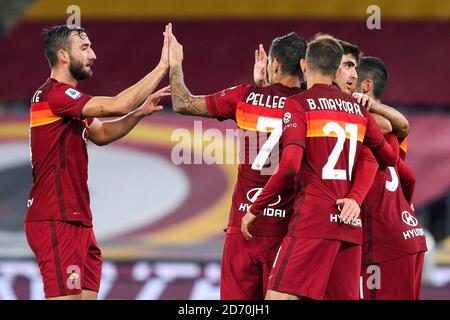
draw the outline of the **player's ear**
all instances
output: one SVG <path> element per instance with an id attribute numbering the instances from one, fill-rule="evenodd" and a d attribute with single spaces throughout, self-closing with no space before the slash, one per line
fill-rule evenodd
<path id="1" fill-rule="evenodd" d="M 276 74 L 280 72 L 281 66 L 279 60 L 277 58 L 273 58 L 272 65 L 272 69 L 274 74 Z"/>
<path id="2" fill-rule="evenodd" d="M 306 63 L 305 59 L 301 59 L 300 62 L 300 67 L 303 74 L 306 75 Z"/>
<path id="3" fill-rule="evenodd" d="M 364 94 L 366 94 L 372 91 L 374 86 L 374 85 L 373 81 L 369 79 L 364 79 L 361 84 L 361 88 Z"/>
<path id="4" fill-rule="evenodd" d="M 336 79 L 340 76 L 341 70 L 341 68 L 338 68 L 335 74 L 335 79 Z"/>
<path id="5" fill-rule="evenodd" d="M 57 54 L 58 60 L 62 62 L 63 63 L 68 63 L 70 62 L 70 58 L 68 53 L 67 51 L 63 49 L 59 49 L 57 52 Z"/>

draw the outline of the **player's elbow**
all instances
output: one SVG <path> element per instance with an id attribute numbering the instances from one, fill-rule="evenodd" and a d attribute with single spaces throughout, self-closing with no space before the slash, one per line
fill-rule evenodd
<path id="1" fill-rule="evenodd" d="M 173 101 L 172 99 L 172 101 L 173 111 L 177 113 L 182 115 L 186 115 L 189 114 L 189 106 L 184 103 L 179 103 L 181 102 L 175 103 Z"/>
<path id="2" fill-rule="evenodd" d="M 134 106 L 133 105 L 131 101 L 125 97 L 121 95 L 120 95 L 113 97 L 113 107 L 111 111 L 115 116 L 122 116 L 127 114 L 131 111 L 132 111 Z"/>
<path id="3" fill-rule="evenodd" d="M 284 175 L 284 179 L 287 181 L 289 181 L 293 180 L 296 174 L 296 170 L 292 169 L 288 170 L 287 170 Z"/>
<path id="4" fill-rule="evenodd" d="M 95 138 L 91 137 L 90 140 L 93 143 L 98 146 L 105 146 L 109 144 L 111 142 L 105 139 L 99 138 Z"/>
<path id="5" fill-rule="evenodd" d="M 388 157 L 386 161 L 386 166 L 396 166 L 400 158 L 398 153 L 393 152 L 393 154 Z"/>
<path id="6" fill-rule="evenodd" d="M 174 112 L 181 114 L 185 114 L 186 109 L 184 104 L 174 102 L 172 98 L 172 108 Z"/>
<path id="7" fill-rule="evenodd" d="M 409 122 L 406 120 L 405 120 L 400 127 L 399 130 L 396 131 L 396 134 L 398 138 L 404 138 L 408 136 L 409 132 Z"/>
<path id="8" fill-rule="evenodd" d="M 101 140 L 99 141 L 95 141 L 94 144 L 96 144 L 96 145 L 101 147 L 104 146 L 105 146 L 111 143 L 111 141 Z"/>
<path id="9" fill-rule="evenodd" d="M 298 168 L 297 167 L 295 161 L 291 161 L 288 163 L 286 163 L 285 169 L 283 173 L 283 180 L 288 181 L 290 181 L 289 182 L 293 180 L 297 173 Z"/>
<path id="10" fill-rule="evenodd" d="M 407 174 L 409 175 L 405 177 L 402 177 L 402 182 L 404 185 L 413 186 L 414 186 L 416 182 L 416 178 L 415 175 L 410 173 L 411 174 Z"/>
<path id="11" fill-rule="evenodd" d="M 98 130 L 92 130 L 92 133 L 89 138 L 91 142 L 98 146 L 105 146 L 112 142 L 110 138 L 109 140 L 107 133 L 106 135 L 105 130 L 102 123 L 102 127 L 97 129 Z"/>

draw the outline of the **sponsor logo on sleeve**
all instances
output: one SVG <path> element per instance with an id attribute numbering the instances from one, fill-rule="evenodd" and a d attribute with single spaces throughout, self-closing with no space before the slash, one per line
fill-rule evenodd
<path id="1" fill-rule="evenodd" d="M 72 99 L 77 100 L 81 97 L 81 93 L 78 91 L 72 88 L 70 88 L 65 91 L 65 94 L 72 98 Z"/>
<path id="2" fill-rule="evenodd" d="M 292 117 L 291 113 L 290 112 L 286 112 L 285 114 L 284 112 L 283 121 L 285 124 L 289 123 Z"/>

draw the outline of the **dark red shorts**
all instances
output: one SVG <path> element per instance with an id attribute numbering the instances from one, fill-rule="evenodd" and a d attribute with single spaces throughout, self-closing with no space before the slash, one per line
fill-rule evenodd
<path id="1" fill-rule="evenodd" d="M 82 289 L 98 292 L 99 290 L 102 264 L 101 252 L 97 245 L 94 233 L 92 228 L 76 223 L 56 221 L 25 222 L 25 231 L 28 242 L 37 260 L 43 280 L 45 294 L 46 298 L 59 296 L 72 295 L 81 293 Z"/>
<path id="2" fill-rule="evenodd" d="M 292 237 L 285 237 L 278 256 L 274 263 L 273 269 L 269 277 L 268 289 L 279 292 L 286 293 L 317 300 L 328 299 L 346 300 L 350 299 L 359 300 L 359 278 L 361 259 L 361 245 L 353 244 L 337 240 L 315 239 Z"/>
<path id="3" fill-rule="evenodd" d="M 420 297 L 422 274 L 424 258 L 424 251 L 416 254 L 412 254 L 376 264 L 368 265 L 363 265 L 361 272 L 362 299 L 367 300 L 418 300 Z"/>
<path id="4" fill-rule="evenodd" d="M 274 260 L 283 238 L 279 237 L 260 236 L 254 235 L 251 240 L 246 240 L 241 233 L 226 234 L 222 260 L 220 290 L 220 298 L 223 300 L 263 300 L 265 296 L 268 277 Z"/>

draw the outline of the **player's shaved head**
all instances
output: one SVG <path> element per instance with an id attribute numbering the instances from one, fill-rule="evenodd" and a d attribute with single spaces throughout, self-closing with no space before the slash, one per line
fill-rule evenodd
<path id="1" fill-rule="evenodd" d="M 343 50 L 337 39 L 329 35 L 317 35 L 308 45 L 306 52 L 306 62 L 308 63 L 309 69 L 314 71 L 319 72 L 323 75 L 328 76 L 335 76 L 338 69 L 340 65 L 343 53 Z"/>
<path id="2" fill-rule="evenodd" d="M 288 75 L 301 76 L 300 60 L 305 58 L 307 44 L 304 38 L 294 32 L 289 33 L 289 34 L 275 38 L 272 42 L 269 53 L 269 57 L 273 59 L 276 58 L 281 65 L 281 72 Z"/>
<path id="3" fill-rule="evenodd" d="M 74 31 L 82 39 L 86 33 L 86 31 L 84 28 L 75 26 L 71 27 L 64 25 L 58 25 L 60 26 L 55 26 L 50 29 L 44 30 L 45 38 L 45 54 L 48 60 L 50 67 L 54 67 L 57 62 L 57 54 L 58 50 L 63 49 L 69 52 L 70 46 L 70 36 Z"/>
<path id="4" fill-rule="evenodd" d="M 365 80 L 371 80 L 373 83 L 373 94 L 376 99 L 380 99 L 382 95 L 386 85 L 388 77 L 388 74 L 386 66 L 382 60 L 378 58 L 369 56 L 365 56 L 360 59 L 357 71 L 358 75 L 358 86 L 360 86 L 361 82 Z"/>

